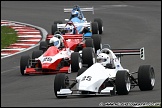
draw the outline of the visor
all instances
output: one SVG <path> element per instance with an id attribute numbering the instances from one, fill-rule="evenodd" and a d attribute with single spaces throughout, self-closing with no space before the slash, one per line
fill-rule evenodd
<path id="1" fill-rule="evenodd" d="M 108 59 L 98 58 L 97 58 L 97 62 L 100 63 L 104 62 Z"/>
<path id="2" fill-rule="evenodd" d="M 59 44 L 59 41 L 56 41 L 53 43 L 55 47 L 56 46 Z"/>

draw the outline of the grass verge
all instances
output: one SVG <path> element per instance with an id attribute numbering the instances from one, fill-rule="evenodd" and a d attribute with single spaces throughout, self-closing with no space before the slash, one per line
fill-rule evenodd
<path id="1" fill-rule="evenodd" d="M 18 39 L 17 34 L 15 30 L 7 26 L 1 26 L 1 49 L 6 47 L 13 43 L 15 43 L 17 40 Z"/>

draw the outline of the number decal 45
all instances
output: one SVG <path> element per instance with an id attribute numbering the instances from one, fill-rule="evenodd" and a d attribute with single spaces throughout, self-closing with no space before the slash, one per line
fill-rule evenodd
<path id="1" fill-rule="evenodd" d="M 87 81 L 91 81 L 91 78 L 93 77 L 89 76 L 84 76 L 81 81 L 85 81 L 86 80 Z"/>

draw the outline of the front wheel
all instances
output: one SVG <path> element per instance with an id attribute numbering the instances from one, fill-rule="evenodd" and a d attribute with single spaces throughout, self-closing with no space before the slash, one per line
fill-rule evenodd
<path id="1" fill-rule="evenodd" d="M 58 73 L 60 74 L 56 74 L 54 81 L 54 92 L 56 97 L 59 98 L 65 98 L 68 96 L 59 96 L 57 95 L 57 91 L 60 91 L 60 89 L 63 89 L 67 87 L 69 83 L 69 79 L 68 76 L 65 75 L 65 73 Z"/>
<path id="2" fill-rule="evenodd" d="M 141 91 L 152 90 L 154 88 L 155 82 L 155 75 L 153 67 L 152 67 L 149 65 L 141 65 L 138 70 L 138 84 Z"/>
<path id="3" fill-rule="evenodd" d="M 30 57 L 27 55 L 23 56 L 21 56 L 20 63 L 20 71 L 23 76 L 24 74 L 25 69 L 29 66 L 29 61 Z"/>
<path id="4" fill-rule="evenodd" d="M 116 85 L 116 90 L 118 95 L 127 95 L 129 92 L 131 87 L 130 78 L 128 72 L 124 71 L 117 71 L 115 83 Z"/>

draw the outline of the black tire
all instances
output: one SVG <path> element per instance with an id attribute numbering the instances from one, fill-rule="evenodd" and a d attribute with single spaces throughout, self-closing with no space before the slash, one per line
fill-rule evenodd
<path id="1" fill-rule="evenodd" d="M 54 21 L 54 24 L 63 24 L 63 22 L 61 21 Z"/>
<path id="2" fill-rule="evenodd" d="M 99 34 L 102 34 L 103 32 L 103 21 L 99 18 L 95 18 L 94 21 L 95 22 L 99 23 L 98 24 Z"/>
<path id="3" fill-rule="evenodd" d="M 80 55 L 79 52 L 73 52 L 71 55 L 71 71 L 73 72 L 77 72 L 82 66 L 82 60 Z"/>
<path id="4" fill-rule="evenodd" d="M 91 23 L 92 29 L 92 34 L 98 34 L 98 23 L 97 22 L 93 22 Z"/>
<path id="5" fill-rule="evenodd" d="M 117 94 L 120 95 L 125 95 L 129 94 L 130 88 L 131 87 L 130 78 L 128 72 L 124 71 L 118 71 L 116 75 L 116 80 L 115 81 Z"/>
<path id="6" fill-rule="evenodd" d="M 141 91 L 153 90 L 152 89 L 154 88 L 155 82 L 155 75 L 153 67 L 152 67 L 149 65 L 141 65 L 138 70 L 138 84 Z"/>
<path id="7" fill-rule="evenodd" d="M 83 72 L 87 70 L 87 68 L 86 67 L 82 67 L 82 68 L 78 70 L 77 76 L 81 75 Z"/>
<path id="8" fill-rule="evenodd" d="M 65 98 L 68 96 L 59 96 L 57 95 L 57 91 L 60 91 L 60 89 L 66 88 L 67 84 L 66 86 L 66 82 L 68 78 L 65 73 L 59 73 L 57 74 L 56 75 L 54 81 L 54 92 L 56 97 L 59 98 Z"/>
<path id="9" fill-rule="evenodd" d="M 26 55 L 25 56 L 21 56 L 20 61 L 20 71 L 22 75 L 26 75 L 24 73 L 24 70 L 27 69 L 25 68 L 29 66 L 29 62 L 30 56 Z"/>
<path id="10" fill-rule="evenodd" d="M 95 47 L 95 52 L 96 54 L 97 50 L 101 49 L 101 36 L 97 34 L 93 34 L 95 35 L 91 35 L 93 36 L 91 38 L 93 39 L 94 49 Z"/>
<path id="11" fill-rule="evenodd" d="M 58 31 L 57 26 L 57 24 L 53 24 L 51 28 L 51 32 L 53 36 L 55 32 Z"/>
<path id="12" fill-rule="evenodd" d="M 82 56 L 83 64 L 87 64 L 88 66 L 89 67 L 95 63 L 96 62 L 95 58 L 95 54 L 93 48 L 89 47 L 84 47 L 86 48 L 83 48 L 82 52 Z"/>
<path id="13" fill-rule="evenodd" d="M 86 47 L 90 47 L 94 48 L 94 46 L 93 39 L 89 38 L 87 40 L 86 38 L 85 45 Z"/>
<path id="14" fill-rule="evenodd" d="M 41 41 L 39 46 L 39 50 L 42 50 L 44 52 L 48 49 L 48 45 L 46 41 Z"/>
<path id="15" fill-rule="evenodd" d="M 38 51 L 33 51 L 32 54 L 32 59 L 34 59 L 40 57 L 43 53 L 43 51 L 41 50 L 36 50 Z"/>

